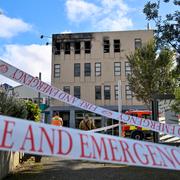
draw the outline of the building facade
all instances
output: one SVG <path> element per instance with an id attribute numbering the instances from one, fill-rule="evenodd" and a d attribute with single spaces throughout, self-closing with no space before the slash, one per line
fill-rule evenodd
<path id="1" fill-rule="evenodd" d="M 126 55 L 132 53 L 135 49 L 140 47 L 145 43 L 154 38 L 153 37 L 153 30 L 138 30 L 136 31 L 126 31 L 104 32 L 83 33 L 61 34 L 53 34 L 52 39 L 52 58 L 51 81 L 52 85 L 72 95 L 85 100 L 91 103 L 111 110 L 118 111 L 118 83 L 121 79 L 121 85 L 120 92 L 121 90 L 122 111 L 130 109 L 144 109 L 145 106 L 134 98 L 132 92 L 130 91 L 127 79 L 128 74 L 131 74 L 131 70 Z M 63 118 L 65 126 L 77 127 L 85 112 L 82 110 L 59 101 L 52 99 L 50 108 L 51 116 L 54 111 L 58 111 Z M 95 120 L 96 126 L 98 127 L 112 124 L 114 120 L 108 120 L 100 116 L 93 114 L 91 114 Z"/>

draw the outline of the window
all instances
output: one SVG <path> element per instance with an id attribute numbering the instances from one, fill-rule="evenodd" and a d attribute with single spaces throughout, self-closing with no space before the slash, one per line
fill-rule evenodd
<path id="1" fill-rule="evenodd" d="M 70 94 L 70 86 L 64 86 L 63 89 L 63 91 L 69 94 Z"/>
<path id="2" fill-rule="evenodd" d="M 80 63 L 75 63 L 74 66 L 74 77 L 80 77 Z"/>
<path id="3" fill-rule="evenodd" d="M 114 52 L 120 52 L 120 40 L 114 40 Z"/>
<path id="4" fill-rule="evenodd" d="M 54 78 L 60 78 L 60 64 L 54 64 Z"/>
<path id="5" fill-rule="evenodd" d="M 104 40 L 104 53 L 109 53 L 110 49 L 110 44 L 109 40 Z"/>
<path id="6" fill-rule="evenodd" d="M 101 76 L 101 63 L 95 63 L 95 76 Z"/>
<path id="7" fill-rule="evenodd" d="M 131 75 L 132 74 L 131 69 L 129 62 L 125 62 L 125 76 Z"/>
<path id="8" fill-rule="evenodd" d="M 91 53 L 91 43 L 92 42 L 88 41 L 83 42 L 86 44 L 84 44 L 85 48 L 85 53 L 87 54 Z"/>
<path id="9" fill-rule="evenodd" d="M 135 45 L 135 49 L 141 48 L 142 46 L 142 40 L 139 38 L 138 38 L 134 40 Z"/>
<path id="10" fill-rule="evenodd" d="M 118 85 L 115 85 L 114 88 L 114 92 L 115 100 L 119 99 L 118 98 Z"/>
<path id="11" fill-rule="evenodd" d="M 101 91 L 101 86 L 95 86 L 95 99 L 98 100 L 102 98 Z"/>
<path id="12" fill-rule="evenodd" d="M 110 100 L 110 87 L 111 86 L 108 85 L 104 86 L 104 99 L 108 100 L 109 98 Z"/>
<path id="13" fill-rule="evenodd" d="M 65 54 L 70 54 L 70 42 L 65 42 Z"/>
<path id="14" fill-rule="evenodd" d="M 130 86 L 128 85 L 127 84 L 125 88 L 126 94 L 126 99 L 132 99 L 132 91 L 130 90 Z"/>
<path id="15" fill-rule="evenodd" d="M 85 63 L 84 66 L 84 75 L 87 76 L 91 76 L 91 64 L 89 63 Z"/>
<path id="16" fill-rule="evenodd" d="M 81 46 L 80 42 L 75 42 L 74 44 L 75 54 L 80 54 L 80 51 L 81 47 L 79 46 Z"/>
<path id="17" fill-rule="evenodd" d="M 80 98 L 80 86 L 74 86 L 74 96 L 78 98 Z"/>
<path id="18" fill-rule="evenodd" d="M 114 62 L 114 76 L 120 76 L 121 74 L 121 63 L 119 62 Z"/>
<path id="19" fill-rule="evenodd" d="M 54 45 L 54 54 L 56 55 L 60 54 L 60 44 L 61 46 L 60 42 L 55 42 Z"/>

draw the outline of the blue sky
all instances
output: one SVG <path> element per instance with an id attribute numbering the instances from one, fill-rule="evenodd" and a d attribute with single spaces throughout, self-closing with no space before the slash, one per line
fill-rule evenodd
<path id="1" fill-rule="evenodd" d="M 0 58 L 1 58 L 9 63 L 18 67 L 35 76 L 37 76 L 39 72 L 42 72 L 42 80 L 50 82 L 51 49 L 51 45 L 47 46 L 45 45 L 47 41 L 51 42 L 50 38 L 39 39 L 41 34 L 51 37 L 51 35 L 57 33 L 80 32 L 108 31 L 121 30 L 146 29 L 147 22 L 145 19 L 145 15 L 141 12 L 147 0 L 12 0 L 0 0 Z M 12 85 L 17 85 L 13 82 L 8 80 L 0 75 L 0 84 L 6 82 Z M 166 12 L 172 10 L 173 6 L 166 6 L 161 10 Z"/>

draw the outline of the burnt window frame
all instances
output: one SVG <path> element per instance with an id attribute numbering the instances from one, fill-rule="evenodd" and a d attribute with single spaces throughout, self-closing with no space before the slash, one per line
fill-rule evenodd
<path id="1" fill-rule="evenodd" d="M 64 54 L 70 54 L 71 52 L 71 42 L 64 42 Z"/>
<path id="2" fill-rule="evenodd" d="M 103 52 L 106 53 L 110 53 L 110 40 L 108 39 L 103 39 Z"/>
<path id="3" fill-rule="evenodd" d="M 74 53 L 76 54 L 80 54 L 81 52 L 81 42 L 79 41 L 75 41 L 74 44 Z"/>
<path id="4" fill-rule="evenodd" d="M 54 44 L 53 48 L 54 46 L 53 51 L 55 55 L 60 55 L 61 47 L 61 43 L 59 42 L 54 42 Z"/>
<path id="5" fill-rule="evenodd" d="M 85 54 L 90 54 L 91 52 L 91 41 L 84 41 L 84 44 Z M 88 44 L 89 42 L 89 46 Z"/>
<path id="6" fill-rule="evenodd" d="M 121 44 L 120 39 L 114 39 L 114 53 L 119 53 L 120 52 Z M 115 41 L 116 41 L 116 42 L 115 43 Z"/>

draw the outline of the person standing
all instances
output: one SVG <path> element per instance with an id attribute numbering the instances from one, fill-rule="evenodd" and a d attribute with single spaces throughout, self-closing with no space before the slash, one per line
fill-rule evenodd
<path id="1" fill-rule="evenodd" d="M 51 121 L 51 125 L 59 126 L 63 126 L 63 121 L 61 117 L 60 117 L 58 113 L 55 113 L 55 114 L 52 119 Z"/>
<path id="2" fill-rule="evenodd" d="M 93 120 L 89 118 L 88 114 L 86 114 L 84 118 L 80 123 L 79 125 L 79 129 L 84 130 L 91 130 L 96 128 Z"/>

